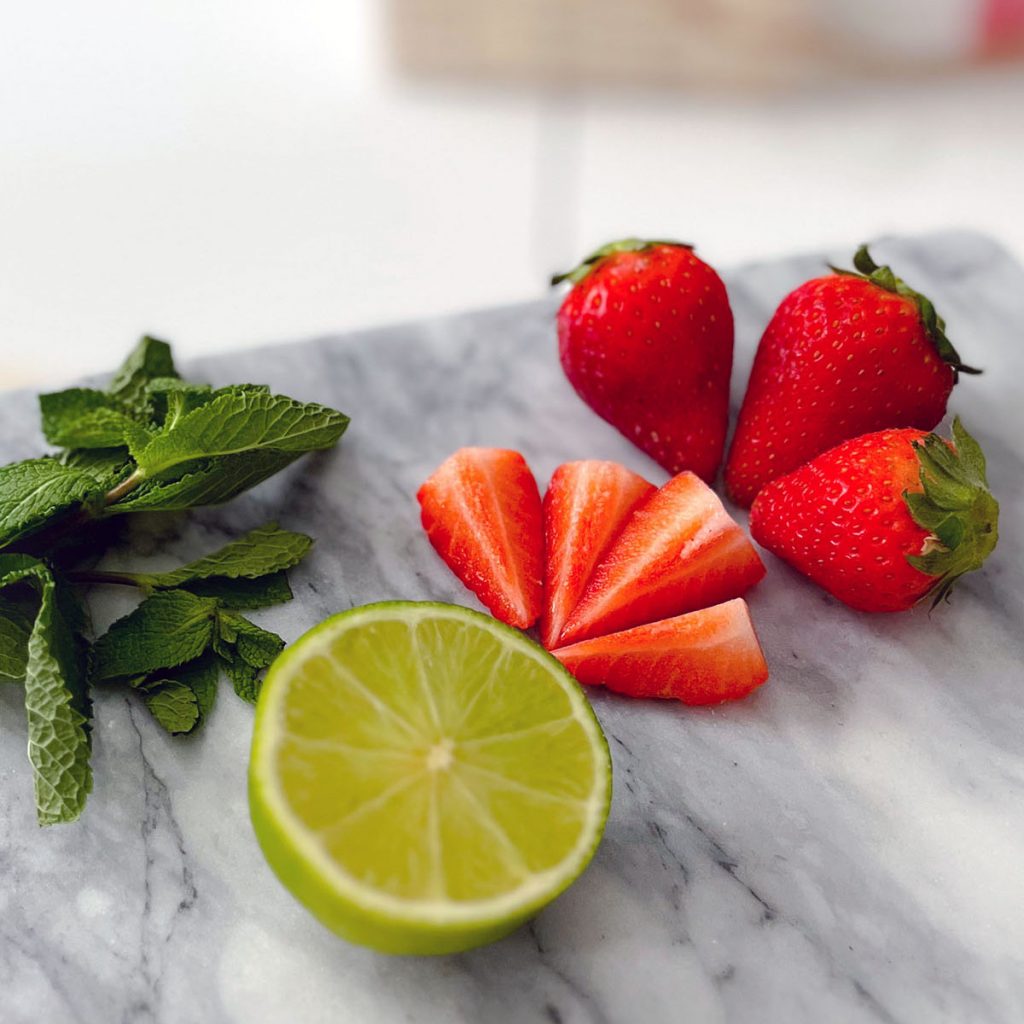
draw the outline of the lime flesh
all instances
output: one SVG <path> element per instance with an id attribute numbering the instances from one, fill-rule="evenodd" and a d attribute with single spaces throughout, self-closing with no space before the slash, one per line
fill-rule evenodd
<path id="1" fill-rule="evenodd" d="M 460 607 L 430 603 L 394 602 L 364 606 L 327 619 L 286 650 L 269 672 L 257 708 L 249 775 L 250 810 L 256 834 L 268 861 L 286 887 L 323 923 L 349 940 L 389 953 L 439 954 L 468 949 L 508 934 L 571 884 L 590 862 L 603 830 L 611 793 L 611 763 L 603 733 L 580 687 L 553 657 L 520 633 L 487 616 Z"/>

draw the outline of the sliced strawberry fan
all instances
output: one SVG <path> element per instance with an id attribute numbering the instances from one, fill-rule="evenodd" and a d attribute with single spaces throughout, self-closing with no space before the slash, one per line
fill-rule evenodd
<path id="1" fill-rule="evenodd" d="M 568 463 L 556 469 L 542 507 L 535 481 L 520 454 L 502 449 L 466 448 L 448 458 L 418 491 L 423 523 L 432 544 L 451 569 L 499 620 L 525 630 L 542 616 L 541 640 L 583 682 L 633 696 L 674 698 L 690 704 L 715 703 L 744 696 L 767 679 L 767 668 L 742 595 L 763 577 L 765 569 L 751 543 L 711 489 L 690 471 L 678 474 L 659 490 L 618 463 L 595 461 Z"/>

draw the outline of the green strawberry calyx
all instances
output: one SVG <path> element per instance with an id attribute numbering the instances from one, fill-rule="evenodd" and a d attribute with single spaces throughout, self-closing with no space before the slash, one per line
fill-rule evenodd
<path id="1" fill-rule="evenodd" d="M 608 257 L 621 253 L 639 252 L 657 246 L 671 246 L 693 250 L 694 246 L 683 242 L 667 240 L 648 240 L 637 238 L 627 238 L 606 244 L 593 252 L 572 270 L 554 275 L 550 283 L 554 286 L 566 281 L 576 284 L 582 280 L 601 262 Z"/>
<path id="2" fill-rule="evenodd" d="M 889 292 L 911 299 L 918 308 L 923 326 L 941 359 L 953 369 L 955 384 L 960 373 L 979 375 L 981 370 L 967 365 L 962 362 L 957 351 L 945 333 L 945 322 L 938 314 L 931 300 L 908 286 L 903 280 L 897 277 L 889 266 L 876 264 L 869 252 L 868 246 L 864 244 L 859 247 L 853 259 L 855 271 L 848 270 L 830 265 L 830 269 L 841 275 L 852 276 L 867 280 Z"/>
<path id="3" fill-rule="evenodd" d="M 988 488 L 985 457 L 979 443 L 968 433 L 957 416 L 952 425 L 953 446 L 933 432 L 913 444 L 920 466 L 920 480 L 923 492 L 904 491 L 903 496 L 913 520 L 930 533 L 920 554 L 906 556 L 911 565 L 937 580 L 929 592 L 933 597 L 933 607 L 948 597 L 955 581 L 966 573 L 980 568 L 997 544 L 999 504 Z"/>

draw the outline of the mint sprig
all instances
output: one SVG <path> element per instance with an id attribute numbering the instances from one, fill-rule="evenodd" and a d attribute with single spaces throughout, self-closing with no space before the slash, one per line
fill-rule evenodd
<path id="1" fill-rule="evenodd" d="M 39 397 L 44 436 L 61 452 L 0 467 L 0 682 L 23 679 L 39 822 L 45 824 L 76 819 L 92 786 L 89 764 L 89 683 L 121 687 L 140 696 L 156 722 L 173 734 L 193 732 L 211 712 L 222 669 L 245 700 L 257 698 L 261 675 L 284 646 L 282 639 L 238 614 L 292 599 L 286 572 L 308 554 L 312 539 L 270 523 L 181 568 L 163 572 L 103 571 L 93 567 L 112 533 L 111 517 L 152 511 L 174 512 L 228 501 L 310 452 L 330 449 L 346 430 L 349 418 L 334 409 L 273 394 L 262 384 L 239 384 L 217 389 L 180 379 L 167 343 L 146 336 L 132 351 L 106 389 L 73 388 Z M 94 643 L 86 640 L 88 617 L 78 602 L 82 589 L 99 583 L 136 587 L 144 600 Z"/>

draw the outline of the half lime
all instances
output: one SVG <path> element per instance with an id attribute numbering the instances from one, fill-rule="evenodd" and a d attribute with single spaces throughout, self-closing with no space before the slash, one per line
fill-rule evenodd
<path id="1" fill-rule="evenodd" d="M 327 619 L 288 648 L 271 668 L 258 703 L 249 773 L 250 812 L 262 850 L 283 883 L 323 923 L 349 940 L 389 953 L 439 954 L 467 949 L 507 935 L 570 885 L 590 862 L 604 829 L 611 792 L 611 765 L 605 737 L 580 687 L 554 658 L 522 634 L 485 615 L 459 607 L 432 603 L 391 602 L 364 606 Z"/>

